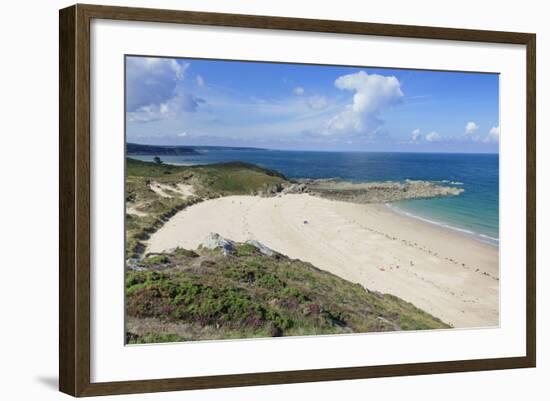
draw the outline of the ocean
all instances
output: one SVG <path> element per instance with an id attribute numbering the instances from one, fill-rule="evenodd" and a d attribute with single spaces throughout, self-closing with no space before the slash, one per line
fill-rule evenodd
<path id="1" fill-rule="evenodd" d="M 499 230 L 499 154 L 452 154 L 430 153 L 384 153 L 360 152 L 293 151 L 195 147 L 202 155 L 178 156 L 161 156 L 163 162 L 173 164 L 207 164 L 234 161 L 243 161 L 279 171 L 289 178 L 335 178 L 357 182 L 383 181 L 388 180 L 402 181 L 406 179 L 431 181 L 442 185 L 459 187 L 465 190 L 461 195 L 442 198 L 410 200 L 392 203 L 390 207 L 399 212 L 473 236 L 477 239 L 498 246 Z M 152 160 L 154 156 L 130 156 L 136 159 L 148 161 Z"/>

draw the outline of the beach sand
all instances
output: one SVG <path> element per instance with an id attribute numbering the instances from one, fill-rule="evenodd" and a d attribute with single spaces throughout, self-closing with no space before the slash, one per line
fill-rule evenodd
<path id="1" fill-rule="evenodd" d="M 274 197 L 232 196 L 205 201 L 179 212 L 147 240 L 147 252 L 158 252 L 178 246 L 194 250 L 209 233 L 214 232 L 238 242 L 254 239 L 287 256 L 305 261 L 350 281 L 359 283 L 370 290 L 393 294 L 428 312 L 455 327 L 486 327 L 499 325 L 499 293 L 498 248 L 445 228 L 399 214 L 382 204 L 358 204 L 329 200 L 304 194 Z"/>

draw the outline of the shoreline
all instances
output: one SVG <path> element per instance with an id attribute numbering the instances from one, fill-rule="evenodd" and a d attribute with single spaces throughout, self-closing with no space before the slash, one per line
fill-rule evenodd
<path id="1" fill-rule="evenodd" d="M 434 220 L 418 215 L 417 215 L 390 203 L 385 203 L 384 205 L 393 212 L 397 214 L 429 224 L 449 230 L 488 245 L 493 246 L 497 248 L 499 247 L 499 238 L 495 238 L 481 233 L 458 227 L 452 225 L 448 223 Z"/>
<path id="2" fill-rule="evenodd" d="M 237 241 L 256 240 L 275 250 L 295 259 L 303 260 L 352 282 L 359 283 L 368 289 L 395 295 L 457 327 L 483 327 L 499 325 L 498 296 L 499 291 L 498 248 L 447 228 L 404 215 L 383 204 L 358 204 L 321 198 L 305 194 L 291 194 L 273 197 L 229 196 L 205 201 L 179 212 L 146 241 L 147 252 L 158 252 L 178 246 L 188 249 L 195 249 L 209 232 L 216 232 L 225 237 Z"/>

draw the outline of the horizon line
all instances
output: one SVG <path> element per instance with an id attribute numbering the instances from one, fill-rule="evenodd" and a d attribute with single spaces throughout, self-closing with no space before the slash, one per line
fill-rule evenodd
<path id="1" fill-rule="evenodd" d="M 324 152 L 347 153 L 400 153 L 423 154 L 482 154 L 499 155 L 501 152 L 469 152 L 459 151 L 455 152 L 451 151 L 413 151 L 391 150 L 338 150 L 316 149 L 286 149 L 237 145 L 182 145 L 160 144 L 151 144 L 131 142 L 126 141 L 125 145 L 129 144 L 147 146 L 170 147 L 180 147 L 195 148 L 206 147 L 229 148 L 241 148 L 258 150 L 277 151 L 302 152 Z"/>

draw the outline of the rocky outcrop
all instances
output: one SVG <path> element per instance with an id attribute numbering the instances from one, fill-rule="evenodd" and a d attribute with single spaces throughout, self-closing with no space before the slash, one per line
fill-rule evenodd
<path id="1" fill-rule="evenodd" d="M 224 238 L 224 237 L 217 233 L 211 233 L 201 242 L 200 247 L 211 250 L 220 249 L 222 250 L 225 256 L 238 254 L 238 250 L 235 242 L 229 239 Z M 256 240 L 248 240 L 244 243 L 252 246 L 258 250 L 261 254 L 269 257 L 280 256 L 280 254 Z"/>
<path id="2" fill-rule="evenodd" d="M 128 270 L 137 271 L 143 271 L 147 269 L 141 265 L 141 259 L 137 258 L 128 258 L 126 261 L 126 266 Z"/>
<path id="3" fill-rule="evenodd" d="M 226 256 L 232 254 L 236 254 L 236 248 L 234 242 L 230 240 L 226 239 L 220 235 L 216 233 L 211 233 L 201 242 L 200 247 L 212 250 L 217 249 L 222 249 L 224 255 Z"/>
<path id="4" fill-rule="evenodd" d="M 329 199 L 346 201 L 356 203 L 384 203 L 410 199 L 428 198 L 460 195 L 465 190 L 456 186 L 463 183 L 444 181 L 454 186 L 440 185 L 430 181 L 414 180 L 377 182 L 358 183 L 333 179 L 303 179 L 289 183 L 279 183 L 262 192 L 261 196 L 277 196 L 291 194 L 309 194 Z"/>
<path id="5" fill-rule="evenodd" d="M 460 195 L 465 189 L 449 186 L 444 186 L 438 185 L 429 181 L 411 180 L 406 180 L 403 182 L 392 181 L 382 182 L 358 183 L 328 179 L 322 179 L 318 180 L 303 180 L 284 189 L 282 193 L 309 193 L 313 195 L 330 199 L 346 201 L 357 203 L 381 203 L 392 202 L 409 199 L 416 199 Z"/>
<path id="6" fill-rule="evenodd" d="M 309 186 L 304 183 L 294 183 L 289 186 L 285 188 L 281 191 L 283 194 L 295 194 L 308 193 L 309 191 Z"/>
<path id="7" fill-rule="evenodd" d="M 281 255 L 277 252 L 266 246 L 258 241 L 254 240 L 249 240 L 244 243 L 254 246 L 261 254 L 271 257 L 275 256 L 279 256 Z"/>

